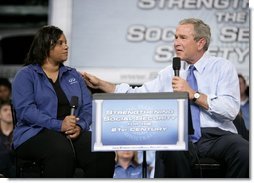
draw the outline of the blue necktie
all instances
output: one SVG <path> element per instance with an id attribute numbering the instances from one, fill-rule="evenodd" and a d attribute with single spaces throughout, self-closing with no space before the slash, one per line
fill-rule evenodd
<path id="1" fill-rule="evenodd" d="M 201 136 L 200 121 L 200 109 L 198 105 L 197 105 L 193 102 L 192 101 L 190 105 L 191 109 L 191 113 L 193 125 L 194 131 L 194 135 L 191 135 L 191 139 L 193 142 L 197 142 Z M 194 74 L 194 70 L 196 69 L 192 64 L 189 68 L 188 76 L 187 77 L 187 81 L 192 89 L 196 91 L 198 91 L 198 88 L 196 79 Z"/>

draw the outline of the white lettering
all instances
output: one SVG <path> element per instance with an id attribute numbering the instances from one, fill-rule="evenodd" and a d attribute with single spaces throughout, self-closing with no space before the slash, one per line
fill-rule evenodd
<path id="1" fill-rule="evenodd" d="M 127 32 L 127 40 L 133 42 L 150 41 L 154 42 L 159 41 L 165 41 L 169 42 L 170 41 L 174 41 L 175 29 L 175 28 L 168 27 L 164 28 L 156 27 L 148 27 L 148 28 L 142 25 L 132 25 L 134 26 L 130 26 Z"/>
<path id="2" fill-rule="evenodd" d="M 139 0 L 138 3 L 138 8 L 143 9 L 152 9 L 156 8 L 163 9 L 167 8 L 170 9 L 174 8 L 185 9 L 199 9 L 205 7 L 203 8 L 212 9 L 220 9 L 220 10 L 224 9 L 228 9 L 229 7 L 233 7 L 234 9 L 241 8 L 247 8 L 249 7 L 249 3 L 248 0 Z"/>
<path id="3" fill-rule="evenodd" d="M 227 9 L 225 8 L 229 7 L 229 5 L 230 1 L 228 0 L 214 0 L 214 8 L 219 9 Z"/>
<path id="4" fill-rule="evenodd" d="M 171 46 L 165 45 L 161 45 L 163 46 L 158 46 L 155 51 L 154 60 L 157 62 L 169 62 L 171 60 L 174 55 L 174 48 Z"/>
<path id="5" fill-rule="evenodd" d="M 240 28 L 228 26 L 229 27 L 224 27 L 221 29 L 220 40 L 226 42 L 233 42 L 238 41 L 245 42 L 249 42 L 249 29 L 247 28 Z"/>
<path id="6" fill-rule="evenodd" d="M 145 36 L 145 40 L 150 41 L 156 41 L 160 40 L 161 36 L 161 29 L 157 27 L 152 27 L 148 29 L 147 30 Z"/>
<path id="7" fill-rule="evenodd" d="M 143 41 L 144 39 L 144 33 L 146 28 L 144 27 L 146 26 L 140 25 L 134 25 L 136 26 L 132 26 L 128 29 L 127 36 L 127 40 L 135 42 Z"/>
<path id="8" fill-rule="evenodd" d="M 220 22 L 232 22 L 241 23 L 245 23 L 247 19 L 247 13 L 245 12 L 238 12 L 230 13 L 222 12 L 218 12 L 216 13 L 217 21 Z"/>
<path id="9" fill-rule="evenodd" d="M 221 41 L 228 42 L 233 42 L 237 40 L 237 27 L 223 27 L 221 30 L 220 39 Z"/>
<path id="10" fill-rule="evenodd" d="M 212 47 L 210 48 L 209 49 L 209 53 L 214 56 L 218 56 L 223 57 L 229 60 L 232 58 L 238 63 L 242 63 L 246 60 L 249 55 L 249 48 L 244 49 L 239 47 L 232 48 L 224 47 Z"/>
<path id="11" fill-rule="evenodd" d="M 151 9 L 155 7 L 156 3 L 156 1 L 154 0 L 139 0 L 138 5 L 139 8 L 144 9 Z"/>
<path id="12" fill-rule="evenodd" d="M 247 57 L 249 54 L 249 48 L 245 49 L 237 48 L 235 48 L 235 50 L 237 54 L 239 57 L 238 62 L 240 63 L 244 62 L 246 56 Z"/>
<path id="13" fill-rule="evenodd" d="M 196 7 L 196 0 L 185 0 L 184 3 L 184 7 L 187 9 L 195 9 Z"/>
<path id="14" fill-rule="evenodd" d="M 250 35 L 249 28 L 239 28 L 238 39 L 239 42 L 249 42 L 250 37 L 248 36 Z"/>
<path id="15" fill-rule="evenodd" d="M 179 8 L 183 8 L 184 6 L 183 7 L 184 1 L 185 0 L 172 0 L 168 2 L 168 6 L 167 7 L 171 9 L 175 7 Z M 160 8 L 162 8 L 161 6 Z"/>

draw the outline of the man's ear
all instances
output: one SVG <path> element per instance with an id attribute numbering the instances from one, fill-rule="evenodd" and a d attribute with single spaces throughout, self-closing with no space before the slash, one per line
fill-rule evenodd
<path id="1" fill-rule="evenodd" d="M 197 43 L 198 47 L 198 50 L 202 50 L 204 47 L 206 43 L 206 42 L 205 38 L 201 38 Z"/>

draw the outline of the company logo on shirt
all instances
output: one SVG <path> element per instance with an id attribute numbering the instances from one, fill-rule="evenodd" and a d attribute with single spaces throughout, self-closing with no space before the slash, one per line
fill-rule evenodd
<path id="1" fill-rule="evenodd" d="M 69 78 L 69 83 L 72 84 L 77 83 L 77 80 L 75 78 L 71 78 L 70 80 Z"/>

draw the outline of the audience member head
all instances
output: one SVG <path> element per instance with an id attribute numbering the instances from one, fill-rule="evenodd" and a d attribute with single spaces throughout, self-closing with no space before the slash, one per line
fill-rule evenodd
<path id="1" fill-rule="evenodd" d="M 0 78 L 0 101 L 3 100 L 10 100 L 11 98 L 11 85 L 10 81 L 6 78 Z"/>
<path id="2" fill-rule="evenodd" d="M 239 85 L 240 89 L 241 100 L 243 100 L 247 98 L 249 94 L 249 88 L 243 75 L 242 74 L 238 74 L 239 81 Z"/>
<path id="3" fill-rule="evenodd" d="M 5 129 L 9 131 L 6 131 L 7 135 L 12 131 L 12 129 L 13 121 L 11 109 L 11 104 L 9 100 L 3 100 L 5 101 L 0 101 L 0 131 L 2 131 L 2 133 L 6 133 L 4 131 Z"/>
<path id="4" fill-rule="evenodd" d="M 50 50 L 54 48 L 56 45 L 58 40 L 63 33 L 63 31 L 57 27 L 50 25 L 46 26 L 44 26 L 40 29 L 39 30 L 34 37 L 34 38 L 29 51 L 25 60 L 25 65 L 34 64 L 44 65 L 43 64 L 43 62 L 49 55 Z"/>
<path id="5" fill-rule="evenodd" d="M 116 158 L 115 156 L 116 163 L 121 164 L 119 165 L 124 165 L 122 164 L 128 162 L 128 164 L 133 163 L 134 165 L 138 165 L 137 152 L 135 151 L 116 151 Z"/>

